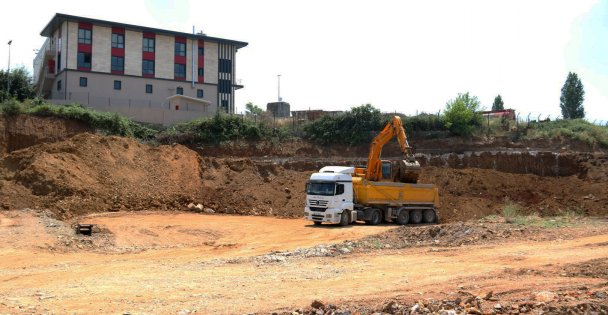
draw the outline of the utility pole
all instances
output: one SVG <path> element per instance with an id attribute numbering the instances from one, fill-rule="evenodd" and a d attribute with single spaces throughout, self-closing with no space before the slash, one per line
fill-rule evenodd
<path id="1" fill-rule="evenodd" d="M 10 71 L 11 61 L 10 63 L 11 48 L 12 40 L 9 40 L 8 43 L 9 48 L 8 63 L 7 82 L 7 97 L 11 98 L 10 97 Z"/>
<path id="2" fill-rule="evenodd" d="M 277 75 L 278 79 L 278 102 L 281 102 L 282 100 L 280 94 L 280 82 L 281 74 L 279 74 Z"/>

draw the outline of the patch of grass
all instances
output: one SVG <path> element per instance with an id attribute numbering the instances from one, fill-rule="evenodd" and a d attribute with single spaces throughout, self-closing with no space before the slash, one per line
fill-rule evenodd
<path id="1" fill-rule="evenodd" d="M 505 205 L 503 206 L 502 215 L 507 223 L 525 226 L 530 226 L 544 228 L 554 228 L 571 227 L 577 225 L 577 218 L 581 217 L 576 211 L 572 210 L 567 211 L 563 216 L 547 217 L 542 217 L 535 213 L 528 215 L 523 215 L 519 205 L 511 202 L 507 201 Z"/>
<path id="2" fill-rule="evenodd" d="M 564 214 L 565 217 L 573 219 L 579 218 L 585 214 L 585 209 L 584 209 L 580 207 L 575 207 L 571 208 L 568 208 Z"/>
<path id="3" fill-rule="evenodd" d="M 608 127 L 595 125 L 582 119 L 568 119 L 566 120 L 561 120 L 530 124 L 530 125 L 526 132 L 525 139 L 572 139 L 581 141 L 591 146 L 596 145 L 602 147 L 608 147 Z"/>
<path id="4" fill-rule="evenodd" d="M 510 223 L 525 226 L 545 228 L 559 228 L 579 226 L 580 222 L 580 216 L 575 219 L 567 214 L 563 216 L 541 217 L 537 214 L 530 215 L 520 215 L 513 218 Z"/>
<path id="5" fill-rule="evenodd" d="M 518 205 L 514 203 L 508 202 L 503 206 L 502 213 L 502 214 L 505 219 L 508 223 L 510 223 L 514 222 L 515 218 L 519 217 L 520 215 L 520 209 Z"/>

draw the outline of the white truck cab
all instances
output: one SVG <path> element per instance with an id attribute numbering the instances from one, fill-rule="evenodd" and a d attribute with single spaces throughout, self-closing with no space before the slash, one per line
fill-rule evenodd
<path id="1" fill-rule="evenodd" d="M 356 214 L 353 218 L 354 209 L 352 175 L 355 172 L 354 167 L 331 166 L 325 166 L 317 173 L 312 174 L 306 186 L 306 194 L 305 217 L 318 225 L 323 222 L 347 224 L 356 220 Z M 350 215 L 342 215 L 346 211 Z M 343 222 L 346 220 L 350 222 Z"/>

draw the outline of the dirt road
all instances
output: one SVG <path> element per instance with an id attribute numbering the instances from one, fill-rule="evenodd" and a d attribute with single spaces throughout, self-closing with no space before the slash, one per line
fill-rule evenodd
<path id="1" fill-rule="evenodd" d="M 91 217 L 79 220 L 98 224 L 112 239 L 104 243 L 109 245 L 88 250 L 57 246 L 63 241 L 56 229 L 57 222 L 50 223 L 33 212 L 0 212 L 0 313 L 86 313 L 174 314 L 195 310 L 200 313 L 231 314 L 288 310 L 307 305 L 315 298 L 336 303 L 357 300 L 381 300 L 387 297 L 405 297 L 415 299 L 424 296 L 445 296 L 463 289 L 479 292 L 493 290 L 499 294 L 522 294 L 571 286 L 601 287 L 606 279 L 577 276 L 565 278 L 560 271 L 564 265 L 582 263 L 595 259 L 608 259 L 608 231 L 604 225 L 597 226 L 595 235 L 564 240 L 536 241 L 506 241 L 502 244 L 465 246 L 441 249 L 424 247 L 396 250 L 382 250 L 331 257 L 300 257 L 296 255 L 275 261 L 259 259 L 270 252 L 352 240 L 393 228 L 389 226 L 314 227 L 304 220 L 227 216 L 210 216 L 182 213 L 114 214 Z M 541 270 L 541 272 L 520 274 L 517 270 Z"/>

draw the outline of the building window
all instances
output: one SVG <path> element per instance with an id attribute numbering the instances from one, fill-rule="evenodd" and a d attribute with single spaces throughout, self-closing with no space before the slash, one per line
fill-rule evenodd
<path id="1" fill-rule="evenodd" d="M 112 33 L 111 40 L 111 47 L 114 48 L 124 48 L 124 34 L 122 34 Z"/>
<path id="2" fill-rule="evenodd" d="M 222 100 L 221 103 L 222 108 L 224 108 L 225 112 L 228 112 L 228 101 L 226 100 Z"/>
<path id="3" fill-rule="evenodd" d="M 153 93 L 153 86 L 150 84 L 146 84 L 145 89 L 146 93 L 150 94 Z"/>
<path id="4" fill-rule="evenodd" d="M 232 73 L 232 65 L 231 60 L 225 59 L 219 59 L 219 72 L 224 73 Z"/>
<path id="5" fill-rule="evenodd" d="M 57 82 L 57 89 L 58 91 L 62 89 L 62 82 L 63 81 L 59 80 Z"/>
<path id="6" fill-rule="evenodd" d="M 80 69 L 90 69 L 91 67 L 91 53 L 83 52 L 78 52 L 77 57 L 77 67 Z"/>
<path id="7" fill-rule="evenodd" d="M 148 38 L 144 37 L 143 40 L 143 51 L 146 52 L 155 52 L 155 39 L 153 38 Z"/>
<path id="8" fill-rule="evenodd" d="M 80 77 L 79 81 L 79 85 L 82 87 L 87 87 L 88 85 L 88 79 L 85 77 Z"/>
<path id="9" fill-rule="evenodd" d="M 119 80 L 114 80 L 114 90 L 121 90 L 122 88 L 122 82 Z"/>
<path id="10" fill-rule="evenodd" d="M 174 74 L 175 78 L 185 78 L 186 76 L 186 68 L 185 64 L 177 64 L 176 62 L 174 69 Z"/>
<path id="11" fill-rule="evenodd" d="M 183 88 L 181 87 L 177 87 L 176 92 L 177 95 L 183 95 Z"/>
<path id="12" fill-rule="evenodd" d="M 56 70 L 57 74 L 61 69 L 61 53 L 60 51 L 57 55 L 57 72 Z"/>
<path id="13" fill-rule="evenodd" d="M 111 59 L 111 71 L 122 72 L 124 72 L 124 57 L 114 56 L 112 56 Z"/>
<path id="14" fill-rule="evenodd" d="M 78 30 L 78 43 L 81 44 L 92 44 L 92 31 L 88 29 L 84 29 L 80 28 Z"/>
<path id="15" fill-rule="evenodd" d="M 203 98 L 204 96 L 204 91 L 202 89 L 198 89 L 197 92 L 197 98 Z"/>
<path id="16" fill-rule="evenodd" d="M 204 74 L 204 69 L 202 68 L 198 68 L 198 76 L 203 76 Z"/>
<path id="17" fill-rule="evenodd" d="M 203 54 L 204 56 L 204 48 L 202 47 L 198 47 L 198 55 L 202 56 Z"/>
<path id="18" fill-rule="evenodd" d="M 151 75 L 153 76 L 155 72 L 155 61 L 153 60 L 143 60 L 142 65 L 142 71 L 143 75 Z"/>
<path id="19" fill-rule="evenodd" d="M 225 93 L 230 94 L 231 92 L 231 82 L 230 80 L 220 79 L 219 82 L 219 93 Z"/>
<path id="20" fill-rule="evenodd" d="M 181 42 L 176 42 L 175 45 L 175 56 L 186 56 L 186 44 Z"/>

